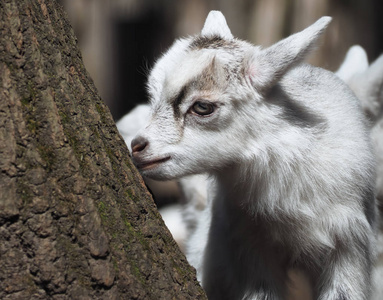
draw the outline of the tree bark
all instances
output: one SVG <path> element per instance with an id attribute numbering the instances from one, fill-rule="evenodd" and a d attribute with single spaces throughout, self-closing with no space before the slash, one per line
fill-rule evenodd
<path id="1" fill-rule="evenodd" d="M 206 299 L 204 293 L 196 281 L 195 272 L 187 263 L 165 226 L 143 181 L 131 162 L 127 148 L 119 134 L 109 111 L 100 98 L 93 83 L 84 67 L 73 32 L 62 9 L 55 1 L 35 0 L 0 0 L 0 259 L 0 299 Z"/>

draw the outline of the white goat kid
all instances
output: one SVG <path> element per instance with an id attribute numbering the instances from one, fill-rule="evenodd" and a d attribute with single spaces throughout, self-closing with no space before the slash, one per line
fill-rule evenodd
<path id="1" fill-rule="evenodd" d="M 149 123 L 132 142 L 133 161 L 144 176 L 166 180 L 199 173 L 208 173 L 214 181 L 213 195 L 210 203 L 211 215 L 205 218 L 207 245 L 194 253 L 199 256 L 191 259 L 196 264 L 209 299 L 284 299 L 288 282 L 288 272 L 293 269 L 306 274 L 312 284 L 315 299 L 369 299 L 371 272 L 373 262 L 375 215 L 373 159 L 368 134 L 358 101 L 343 81 L 331 73 L 302 63 L 303 59 L 316 42 L 330 21 L 330 17 L 324 17 L 308 28 L 264 50 L 233 37 L 222 14 L 214 11 L 209 14 L 200 36 L 178 40 L 155 65 L 150 75 L 148 84 L 152 113 Z"/>

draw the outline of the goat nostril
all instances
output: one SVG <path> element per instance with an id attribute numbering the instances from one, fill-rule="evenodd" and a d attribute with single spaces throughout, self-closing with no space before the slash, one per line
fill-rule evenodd
<path id="1" fill-rule="evenodd" d="M 144 138 L 140 137 L 136 137 L 138 138 L 133 139 L 131 143 L 132 151 L 134 153 L 140 152 L 144 150 L 147 146 L 148 145 L 148 141 Z"/>

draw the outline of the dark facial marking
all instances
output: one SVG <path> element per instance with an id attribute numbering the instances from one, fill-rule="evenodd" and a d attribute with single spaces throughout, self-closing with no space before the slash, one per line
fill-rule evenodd
<path id="1" fill-rule="evenodd" d="M 178 119 L 180 118 L 180 108 L 179 108 L 183 100 L 187 94 L 187 91 L 190 89 L 189 84 L 186 84 L 180 91 L 177 95 L 170 100 L 171 103 L 173 108 L 175 118 Z"/>
<path id="2" fill-rule="evenodd" d="M 197 76 L 184 85 L 177 95 L 176 95 L 169 100 L 173 108 L 175 118 L 178 119 L 181 117 L 180 106 L 182 102 L 188 95 L 192 91 L 211 91 L 217 86 L 217 82 L 215 78 L 216 74 L 215 73 L 215 64 L 214 59 L 211 64 L 207 67 Z"/>
<path id="3" fill-rule="evenodd" d="M 367 220 L 372 227 L 376 224 L 377 214 L 377 208 L 375 204 L 375 196 L 374 187 L 372 186 L 366 186 L 364 192 L 363 204 L 364 212 L 366 216 Z"/>
<path id="4" fill-rule="evenodd" d="M 279 85 L 275 85 L 268 94 L 266 98 L 266 101 L 271 104 L 279 106 L 283 109 L 283 114 L 280 116 L 291 124 L 295 126 L 302 127 L 308 127 L 323 126 L 326 124 L 326 120 L 321 116 L 312 112 L 309 108 L 302 105 L 297 101 L 293 99 L 288 95 L 283 90 Z"/>
<path id="5" fill-rule="evenodd" d="M 235 40 L 227 40 L 222 38 L 222 37 L 215 35 L 211 36 L 198 36 L 191 42 L 190 47 L 189 45 L 190 50 L 211 49 L 225 48 L 230 49 L 236 48 L 238 47 L 235 42 Z"/>

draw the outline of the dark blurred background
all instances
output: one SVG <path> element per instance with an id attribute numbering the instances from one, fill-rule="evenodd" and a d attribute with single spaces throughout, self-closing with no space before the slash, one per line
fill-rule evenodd
<path id="1" fill-rule="evenodd" d="M 175 38 L 199 33 L 209 11 L 213 9 L 222 11 L 234 36 L 257 44 L 267 46 L 292 33 L 301 30 L 323 15 L 331 15 L 333 19 L 318 50 L 309 58 L 312 64 L 332 70 L 337 69 L 349 47 L 356 44 L 366 48 L 370 62 L 383 52 L 383 0 L 204 0 L 86 0 L 60 0 L 70 18 L 79 41 L 85 63 L 101 95 L 111 111 L 116 121 L 136 105 L 146 101 L 145 87 L 146 75 L 157 57 L 169 47 Z"/>

